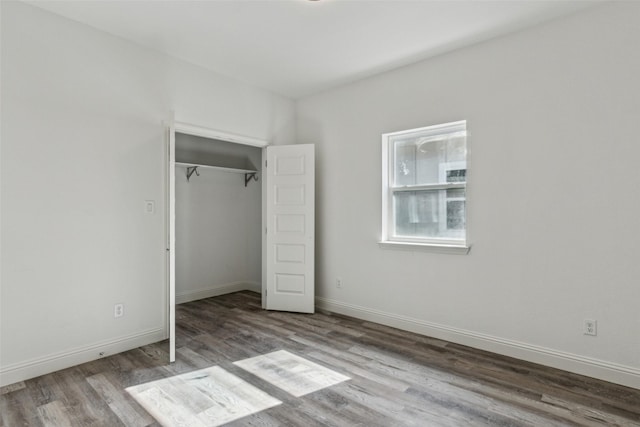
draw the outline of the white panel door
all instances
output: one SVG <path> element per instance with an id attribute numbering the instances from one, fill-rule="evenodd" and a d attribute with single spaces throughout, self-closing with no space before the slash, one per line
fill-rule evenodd
<path id="1" fill-rule="evenodd" d="M 314 145 L 310 144 L 301 145 L 271 146 L 266 148 L 266 166 L 263 173 L 266 185 L 266 252 L 265 257 L 266 291 L 264 295 L 267 309 L 296 312 L 313 313 L 315 292 L 314 275 L 315 211 L 314 213 L 315 182 Z"/>
<path id="2" fill-rule="evenodd" d="M 175 344 L 176 340 L 175 325 L 175 255 L 175 152 L 175 128 L 172 124 L 167 130 L 167 193 L 167 232 L 166 241 L 167 263 L 168 291 L 167 295 L 168 313 L 169 355 L 169 363 L 175 362 Z"/>

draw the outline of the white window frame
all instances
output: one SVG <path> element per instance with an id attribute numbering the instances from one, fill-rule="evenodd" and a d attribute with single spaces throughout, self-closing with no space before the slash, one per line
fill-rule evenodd
<path id="1" fill-rule="evenodd" d="M 393 235 L 395 219 L 394 217 L 393 196 L 396 192 L 427 190 L 467 189 L 467 182 L 444 183 L 446 180 L 440 179 L 441 183 L 435 184 L 394 186 L 395 174 L 395 160 L 394 147 L 391 141 L 408 134 L 422 133 L 427 136 L 431 134 L 435 136 L 450 133 L 464 131 L 466 134 L 466 121 L 459 121 L 450 123 L 383 134 L 382 139 L 382 235 L 379 244 L 383 248 L 414 250 L 422 250 L 449 253 L 465 254 L 469 252 L 470 246 L 468 242 L 469 231 L 467 221 L 465 221 L 465 237 L 461 239 L 397 236 Z M 466 180 L 468 180 L 469 159 L 467 154 L 466 162 L 460 162 L 440 163 L 438 172 L 441 177 L 446 174 L 447 170 L 459 168 L 466 164 Z M 440 203 L 441 214 L 440 218 L 446 218 L 446 203 Z M 468 151 L 469 138 L 467 133 L 465 143 Z M 468 201 L 464 211 L 466 216 L 468 211 Z M 446 222 L 440 221 L 440 227 L 446 226 Z M 442 194 L 440 198 L 446 198 L 446 194 Z"/>

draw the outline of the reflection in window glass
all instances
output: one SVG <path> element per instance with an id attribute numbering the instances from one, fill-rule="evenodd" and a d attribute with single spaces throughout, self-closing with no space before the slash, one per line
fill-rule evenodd
<path id="1" fill-rule="evenodd" d="M 456 172 L 464 177 L 466 157 L 466 138 L 459 134 L 440 136 L 436 138 L 421 137 L 419 131 L 414 135 L 404 136 L 390 139 L 394 147 L 395 167 L 395 186 L 430 184 L 453 182 L 447 180 L 447 174 L 441 175 L 440 165 L 451 163 L 461 163 L 465 166 Z M 457 173 L 452 171 L 450 175 L 454 176 Z"/>
<path id="2" fill-rule="evenodd" d="M 409 191 L 398 192 L 394 194 L 393 205 L 395 229 L 395 235 L 399 237 L 419 237 L 428 236 L 436 238 L 457 239 L 463 237 L 465 226 L 465 207 L 464 190 L 441 190 Z"/>
<path id="3" fill-rule="evenodd" d="M 466 203 L 465 196 L 465 189 L 453 189 L 451 190 L 446 190 L 446 228 L 451 231 L 455 230 L 459 233 L 465 230 L 466 222 L 465 207 Z"/>

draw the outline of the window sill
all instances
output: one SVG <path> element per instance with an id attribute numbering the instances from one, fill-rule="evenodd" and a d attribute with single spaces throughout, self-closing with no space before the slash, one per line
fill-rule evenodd
<path id="1" fill-rule="evenodd" d="M 465 255 L 469 253 L 471 246 L 430 244 L 422 243 L 401 242 L 381 241 L 377 244 L 383 249 L 391 249 L 411 251 L 420 251 L 438 253 L 452 254 Z"/>

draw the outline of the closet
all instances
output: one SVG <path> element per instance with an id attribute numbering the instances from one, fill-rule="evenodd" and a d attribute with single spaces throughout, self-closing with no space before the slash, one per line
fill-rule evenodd
<path id="1" fill-rule="evenodd" d="M 261 292 L 262 224 L 262 193 L 260 180 L 262 169 L 262 148 L 180 133 L 175 134 L 175 281 L 176 304 L 246 289 Z"/>
<path id="2" fill-rule="evenodd" d="M 315 289 L 314 266 L 315 254 L 315 157 L 313 144 L 271 145 L 266 141 L 170 120 L 167 124 L 166 143 L 166 278 L 167 294 L 166 303 L 167 336 L 169 340 L 169 362 L 175 361 L 175 304 L 246 289 L 261 292 L 263 309 L 308 313 L 314 313 Z"/>

